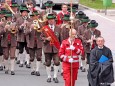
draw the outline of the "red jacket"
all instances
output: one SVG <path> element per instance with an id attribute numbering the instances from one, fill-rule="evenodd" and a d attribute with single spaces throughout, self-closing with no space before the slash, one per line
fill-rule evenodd
<path id="1" fill-rule="evenodd" d="M 63 68 L 64 66 L 67 67 L 71 67 L 71 65 L 70 66 L 71 63 L 69 63 L 69 59 L 71 58 L 71 50 L 68 48 L 70 48 L 70 44 L 69 39 L 65 39 L 67 40 L 63 40 L 59 51 L 59 55 L 60 57 L 63 61 Z M 73 64 L 72 62 L 73 65 L 72 66 L 74 68 L 75 67 L 79 67 L 79 61 L 78 54 L 79 56 L 82 52 L 83 55 L 84 52 L 81 40 L 77 38 L 76 38 L 73 44 L 73 45 L 75 48 L 76 49 L 72 50 L 72 57 L 74 60 Z"/>
<path id="2" fill-rule="evenodd" d="M 62 20 L 64 16 L 65 15 L 61 12 L 57 14 L 57 25 L 59 25 L 63 23 L 63 20 Z M 69 14 L 69 12 L 66 13 Z"/>

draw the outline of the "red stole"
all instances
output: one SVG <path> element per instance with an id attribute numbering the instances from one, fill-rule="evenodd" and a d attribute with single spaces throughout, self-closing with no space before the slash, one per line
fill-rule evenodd
<path id="1" fill-rule="evenodd" d="M 7 36 L 8 41 L 12 40 L 11 39 L 11 36 L 10 32 Z"/>
<path id="2" fill-rule="evenodd" d="M 91 47 L 92 50 L 95 46 L 93 41 L 93 43 Z"/>
<path id="3" fill-rule="evenodd" d="M 45 25 L 42 29 L 46 36 L 49 37 L 50 35 L 51 38 L 50 45 L 54 45 L 58 50 L 60 47 L 60 43 L 58 39 L 54 33 L 50 28 L 48 25 L 46 27 Z"/>

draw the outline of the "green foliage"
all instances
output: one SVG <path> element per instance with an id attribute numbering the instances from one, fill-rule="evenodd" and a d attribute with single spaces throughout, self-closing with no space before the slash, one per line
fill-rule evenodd
<path id="1" fill-rule="evenodd" d="M 105 7 L 103 5 L 103 0 L 80 0 L 80 4 L 87 6 L 91 8 L 98 9 L 105 9 Z M 113 4 L 109 7 L 107 8 L 109 9 L 115 9 L 115 4 Z"/>

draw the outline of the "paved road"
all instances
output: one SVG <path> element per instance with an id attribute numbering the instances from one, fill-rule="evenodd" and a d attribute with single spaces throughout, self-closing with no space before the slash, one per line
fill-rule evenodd
<path id="1" fill-rule="evenodd" d="M 51 83 L 47 83 L 46 81 L 47 77 L 45 69 L 46 68 L 42 65 L 40 69 L 41 76 L 36 76 L 30 75 L 30 72 L 31 70 L 24 67 L 25 68 L 19 68 L 17 64 L 16 67 L 16 72 L 15 70 L 16 74 L 17 75 L 11 76 L 10 73 L 8 75 L 4 74 L 4 71 L 0 71 L 0 86 L 64 86 L 64 82 L 62 76 L 60 75 L 60 71 L 58 75 L 59 83 L 55 83 L 52 81 Z M 87 85 L 86 73 L 81 73 L 79 70 L 79 75 L 77 83 L 77 86 L 87 86 L 86 83 Z M 53 71 L 52 74 L 53 76 Z"/>
<path id="2" fill-rule="evenodd" d="M 114 31 L 115 25 L 114 26 L 115 20 L 115 10 L 108 10 L 108 12 L 106 16 L 104 13 L 98 13 L 82 8 L 84 7 L 79 7 L 79 10 L 83 10 L 86 14 L 87 15 L 88 15 L 91 20 L 96 20 L 99 24 L 98 28 L 96 29 L 99 29 L 102 33 L 103 38 L 104 36 L 106 43 L 105 41 L 105 45 L 109 47 L 112 51 L 114 60 L 115 61 L 115 47 L 114 46 L 115 42 L 114 38 L 115 30 Z M 79 78 L 78 83 L 83 80 L 85 81 L 86 82 L 84 86 L 86 86 L 87 82 L 86 75 L 82 77 L 84 78 L 82 79 L 83 78 L 79 76 L 79 77 L 78 80 Z M 111 85 L 114 86 L 115 86 L 115 82 L 114 84 Z M 114 69 L 115 67 L 115 62 L 114 63 Z M 59 12 L 58 10 L 57 12 Z M 80 74 L 82 74 L 81 72 Z M 81 86 L 83 86 L 82 84 Z M 114 70 L 115 72 L 115 69 Z"/>

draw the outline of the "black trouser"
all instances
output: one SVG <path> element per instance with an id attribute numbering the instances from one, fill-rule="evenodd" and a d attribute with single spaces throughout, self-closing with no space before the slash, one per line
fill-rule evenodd
<path id="1" fill-rule="evenodd" d="M 29 50 L 27 46 L 27 43 L 25 42 L 18 42 L 19 46 L 19 52 L 21 55 L 24 51 L 24 46 L 25 48 L 25 49 L 27 53 L 28 54 L 29 54 Z"/>
<path id="2" fill-rule="evenodd" d="M 16 50 L 17 49 L 19 49 L 19 42 L 17 42 Z"/>
<path id="3" fill-rule="evenodd" d="M 86 53 L 87 64 L 91 63 L 90 62 L 90 53 Z"/>
<path id="4" fill-rule="evenodd" d="M 54 64 L 54 65 L 59 66 L 60 64 L 60 60 L 57 53 L 45 53 L 45 58 L 46 66 L 49 66 L 47 67 L 51 66 L 51 61 L 53 58 Z"/>
<path id="5" fill-rule="evenodd" d="M 4 55 L 3 54 L 3 48 L 1 46 L 1 39 L 0 42 L 0 56 Z"/>
<path id="6" fill-rule="evenodd" d="M 42 48 L 29 48 L 30 60 L 32 63 L 34 60 L 36 56 L 37 61 L 41 61 L 42 55 Z"/>

